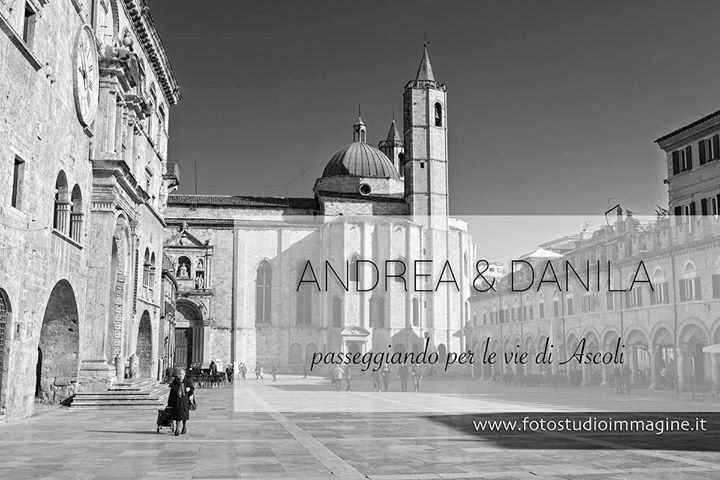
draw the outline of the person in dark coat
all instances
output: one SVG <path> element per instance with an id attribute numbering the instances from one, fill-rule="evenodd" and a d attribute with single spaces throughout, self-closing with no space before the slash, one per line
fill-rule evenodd
<path id="1" fill-rule="evenodd" d="M 172 418 L 175 422 L 175 435 L 177 436 L 181 433 L 186 435 L 186 423 L 189 419 L 190 403 L 190 399 L 194 392 L 194 385 L 190 381 L 186 379 L 186 373 L 184 369 L 180 369 L 177 374 L 175 379 L 170 386 L 170 392 L 168 398 L 168 406 L 172 408 Z M 180 422 L 182 422 L 182 431 L 180 431 Z"/>

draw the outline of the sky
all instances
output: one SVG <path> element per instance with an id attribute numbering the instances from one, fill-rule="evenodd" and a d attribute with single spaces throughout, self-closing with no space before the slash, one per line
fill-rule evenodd
<path id="1" fill-rule="evenodd" d="M 253 1 L 219 1 L 151 0 L 151 10 L 183 93 L 183 101 L 170 112 L 169 159 L 181 162 L 181 193 L 194 193 L 197 162 L 197 193 L 311 197 L 313 184 L 334 152 L 352 140 L 352 127 L 360 103 L 370 144 L 385 139 L 393 113 L 402 120 L 402 89 L 416 74 L 426 33 L 435 78 L 447 85 L 448 105 L 450 213 L 454 215 L 600 215 L 616 202 L 637 213 L 652 213 L 657 205 L 667 205 L 665 156 L 653 141 L 661 136 L 718 109 L 720 62 L 715 59 L 720 40 L 720 2 L 712 1 L 456 1 Z"/>

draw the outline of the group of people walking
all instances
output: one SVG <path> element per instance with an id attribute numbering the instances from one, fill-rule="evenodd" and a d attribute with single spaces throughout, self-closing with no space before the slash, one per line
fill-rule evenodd
<path id="1" fill-rule="evenodd" d="M 398 367 L 398 373 L 401 383 L 401 392 L 407 392 L 410 383 L 414 392 L 419 392 L 422 380 L 422 368 L 418 365 L 413 365 L 410 367 L 404 364 Z M 336 364 L 331 370 L 330 377 L 333 388 L 337 391 L 341 391 L 343 382 L 345 379 L 345 391 L 351 391 L 351 386 L 352 372 L 349 364 L 344 367 Z M 389 390 L 392 373 L 389 363 L 385 363 L 379 370 L 373 370 L 370 374 L 373 386 L 373 390 L 377 392 Z"/>

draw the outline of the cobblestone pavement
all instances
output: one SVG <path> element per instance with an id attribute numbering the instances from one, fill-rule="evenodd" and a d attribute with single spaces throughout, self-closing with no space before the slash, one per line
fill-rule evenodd
<path id="1" fill-rule="evenodd" d="M 324 379 L 281 379 L 277 382 L 253 380 L 214 390 L 197 390 L 199 411 L 193 412 L 187 435 L 175 437 L 166 430 L 156 435 L 154 410 L 74 410 L 61 407 L 39 407 L 35 418 L 0 425 L 0 478 L 5 479 L 282 479 L 351 479 L 398 480 L 495 478 L 500 479 L 720 479 L 720 444 L 717 434 L 631 434 L 506 432 L 502 434 L 475 432 L 473 419 L 521 418 L 525 415 L 563 416 L 564 412 L 622 410 L 629 412 L 698 412 L 691 415 L 711 419 L 707 429 L 718 433 L 717 402 L 678 402 L 673 392 L 639 391 L 618 397 L 612 389 L 495 387 L 483 382 L 426 381 L 423 393 L 372 392 L 367 381 L 354 382 L 352 392 L 332 392 Z"/>

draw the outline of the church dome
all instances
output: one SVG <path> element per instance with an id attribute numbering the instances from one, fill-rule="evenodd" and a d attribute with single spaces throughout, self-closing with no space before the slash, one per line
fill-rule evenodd
<path id="1" fill-rule="evenodd" d="M 363 177 L 400 179 L 399 174 L 392 163 L 386 155 L 376 148 L 366 143 L 357 141 L 343 147 L 334 154 L 329 162 L 324 169 L 322 177 L 350 176 Z"/>

